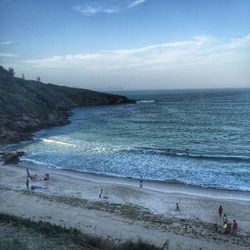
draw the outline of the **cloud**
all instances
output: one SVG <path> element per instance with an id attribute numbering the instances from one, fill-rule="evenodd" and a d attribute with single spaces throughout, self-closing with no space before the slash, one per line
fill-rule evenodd
<path id="1" fill-rule="evenodd" d="M 109 14 L 116 13 L 120 11 L 120 9 L 114 6 L 109 8 L 101 7 L 102 6 L 96 7 L 90 5 L 86 5 L 88 6 L 79 6 L 73 7 L 73 9 L 81 13 L 82 15 L 87 16 L 92 16 L 94 15 L 103 13 L 104 14 Z"/>
<path id="2" fill-rule="evenodd" d="M 54 68 L 59 67 L 82 67 L 91 70 L 109 70 L 129 68 L 148 68 L 153 67 L 158 68 L 179 67 L 185 65 L 210 64 L 227 63 L 243 60 L 247 60 L 249 57 L 248 49 L 250 48 L 250 34 L 248 36 L 223 42 L 213 37 L 209 37 L 203 36 L 195 37 L 189 40 L 158 44 L 132 49 L 128 49 L 105 51 L 100 51 L 95 53 L 83 54 L 72 54 L 50 57 L 52 58 L 33 60 L 26 60 L 24 63 L 32 65 L 36 67 Z"/>
<path id="3" fill-rule="evenodd" d="M 2 52 L 0 52 L 0 57 L 3 58 L 11 58 L 19 56 L 17 54 Z M 14 43 L 10 41 L 2 41 L 1 43 L 0 41 L 0 46 L 4 46 L 9 45 Z"/>
<path id="4" fill-rule="evenodd" d="M 10 41 L 2 41 L 4 42 L 0 42 L 1 47 L 3 45 L 9 45 L 14 43 Z"/>
<path id="5" fill-rule="evenodd" d="M 17 54 L 7 53 L 1 53 L 0 51 L 0 57 L 4 57 L 9 58 L 10 56 L 10 58 L 14 57 L 18 57 L 18 55 Z"/>
<path id="6" fill-rule="evenodd" d="M 20 61 L 15 66 L 16 71 L 25 72 L 31 72 L 31 74 L 39 74 L 43 79 L 47 79 L 51 82 L 60 82 L 65 84 L 65 78 L 76 86 L 90 88 L 105 88 L 105 86 L 121 86 L 125 89 L 135 89 L 152 88 L 151 84 L 156 88 L 164 88 L 168 82 L 168 87 L 196 87 L 200 84 L 207 87 L 226 87 L 249 86 L 250 82 L 250 76 L 249 72 L 250 62 L 250 34 L 243 37 L 228 39 L 219 39 L 215 37 L 203 36 L 196 36 L 191 39 L 173 42 L 169 42 L 130 49 L 108 50 L 98 51 L 94 53 L 86 53 L 59 55 L 41 59 Z M 90 85 L 79 85 L 83 81 Z M 40 72 L 45 72 L 42 76 Z"/>
<path id="7" fill-rule="evenodd" d="M 146 2 L 146 0 L 136 0 L 132 2 L 128 5 L 128 8 L 133 8 L 138 6 Z"/>
<path id="8" fill-rule="evenodd" d="M 81 6 L 74 6 L 73 9 L 74 10 L 85 16 L 92 16 L 100 14 L 111 14 L 123 12 L 130 9 L 134 8 L 146 2 L 146 0 L 132 0 L 134 1 L 129 0 L 130 1 L 126 0 L 120 2 L 114 1 L 110 1 L 102 2 L 94 1 L 90 4 L 86 4 Z"/>

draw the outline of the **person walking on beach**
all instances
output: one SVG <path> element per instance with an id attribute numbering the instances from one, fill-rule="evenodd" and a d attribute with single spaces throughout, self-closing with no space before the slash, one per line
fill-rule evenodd
<path id="1" fill-rule="evenodd" d="M 139 179 L 140 183 L 140 188 L 144 187 L 143 186 L 143 179 L 141 175 L 140 177 L 140 181 Z"/>
<path id="2" fill-rule="evenodd" d="M 28 191 L 29 188 L 29 178 L 27 178 L 26 181 L 26 187 Z"/>
<path id="3" fill-rule="evenodd" d="M 101 199 L 103 194 L 103 188 L 101 188 L 99 192 L 99 199 Z"/>
<path id="4" fill-rule="evenodd" d="M 235 237 L 236 236 L 237 228 L 238 226 L 236 221 L 234 220 L 233 222 L 232 233 Z"/>
<path id="5" fill-rule="evenodd" d="M 177 204 L 176 202 L 176 210 L 174 211 L 181 213 L 179 206 L 178 202 Z"/>
<path id="6" fill-rule="evenodd" d="M 221 218 L 223 211 L 222 205 L 221 204 L 218 209 L 219 215 Z"/>

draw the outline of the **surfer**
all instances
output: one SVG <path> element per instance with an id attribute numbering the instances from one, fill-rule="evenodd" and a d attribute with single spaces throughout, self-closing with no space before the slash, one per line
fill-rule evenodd
<path id="1" fill-rule="evenodd" d="M 185 149 L 185 151 L 188 157 L 191 156 L 189 154 L 189 150 L 191 149 Z"/>

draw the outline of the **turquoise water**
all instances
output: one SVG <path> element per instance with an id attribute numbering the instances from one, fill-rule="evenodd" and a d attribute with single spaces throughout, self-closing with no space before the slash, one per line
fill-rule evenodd
<path id="1" fill-rule="evenodd" d="M 188 91 L 178 91 L 124 92 L 127 96 L 138 100 L 137 104 L 109 106 L 86 107 L 74 109 L 71 119 L 72 123 L 68 125 L 44 130 L 36 133 L 34 141 L 11 146 L 10 148 L 27 151 L 25 159 L 38 162 L 43 166 L 67 168 L 83 171 L 138 178 L 141 174 L 145 179 L 186 183 L 201 186 L 233 189 L 250 190 L 250 90 L 190 90 Z M 188 154 L 185 149 L 189 149 Z"/>

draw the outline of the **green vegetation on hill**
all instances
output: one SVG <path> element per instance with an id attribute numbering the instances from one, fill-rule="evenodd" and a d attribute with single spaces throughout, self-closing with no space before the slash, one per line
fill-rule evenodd
<path id="1" fill-rule="evenodd" d="M 5 70 L 4 68 L 0 66 L 0 144 L 12 143 L 31 138 L 32 132 L 43 128 L 47 128 L 52 126 L 56 126 L 68 123 L 68 118 L 70 109 L 77 106 L 98 105 L 104 105 L 130 103 L 131 102 L 127 97 L 98 92 L 89 90 L 73 88 L 42 83 L 38 81 L 26 80 L 20 78 L 14 77 L 13 72 Z"/>
<path id="2" fill-rule="evenodd" d="M 123 243 L 116 243 L 112 240 L 101 238 L 84 234 L 76 229 L 63 227 L 58 225 L 54 225 L 50 223 L 41 221 L 37 222 L 10 215 L 0 213 L 0 249 L 4 250 L 8 250 L 49 249 L 59 250 L 68 249 L 91 250 L 160 250 L 159 248 L 141 241 L 135 242 L 128 241 Z"/>

